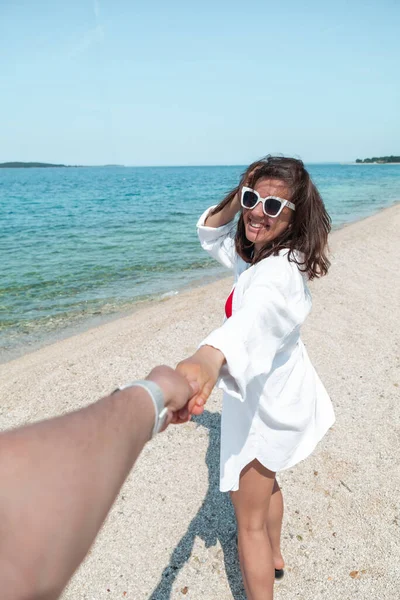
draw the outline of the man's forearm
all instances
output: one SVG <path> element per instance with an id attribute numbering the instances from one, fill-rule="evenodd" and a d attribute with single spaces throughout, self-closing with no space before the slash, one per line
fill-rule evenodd
<path id="1" fill-rule="evenodd" d="M 101 400 L 78 412 L 0 435 L 0 576 L 3 600 L 18 600 L 24 598 L 40 598 L 39 592 L 50 594 L 46 599 L 56 598 L 73 572 L 87 553 L 121 486 L 145 444 L 150 438 L 154 422 L 154 409 L 146 391 L 139 388 L 130 388 Z M 5 583 L 6 578 L 17 594 Z M 25 587 L 27 592 L 17 591 Z"/>

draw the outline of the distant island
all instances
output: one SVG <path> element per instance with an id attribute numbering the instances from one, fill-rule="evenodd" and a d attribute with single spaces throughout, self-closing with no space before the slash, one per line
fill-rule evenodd
<path id="1" fill-rule="evenodd" d="M 85 165 L 72 165 L 58 164 L 35 162 L 6 162 L 4 163 L 0 163 L 0 168 L 53 168 L 57 167 L 68 168 L 81 168 Z M 94 167 L 100 167 L 104 168 L 115 167 L 123 167 L 124 165 L 109 164 L 105 165 L 94 165 Z"/>
<path id="2" fill-rule="evenodd" d="M 0 163 L 0 168 L 38 168 L 63 167 L 67 167 L 67 165 L 61 164 L 55 164 L 35 162 L 8 162 L 4 163 Z"/>
<path id="3" fill-rule="evenodd" d="M 369 164 L 373 163 L 378 164 L 399 163 L 400 163 L 400 156 L 386 156 L 382 157 L 377 157 L 362 159 L 356 159 L 355 163 L 362 164 Z"/>

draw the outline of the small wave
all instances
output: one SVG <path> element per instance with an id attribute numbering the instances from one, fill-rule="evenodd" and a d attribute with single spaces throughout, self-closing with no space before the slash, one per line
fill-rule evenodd
<path id="1" fill-rule="evenodd" d="M 167 292 L 161 295 L 160 298 L 161 299 L 165 299 L 171 297 L 172 297 L 179 294 L 179 291 L 175 290 L 174 290 Z"/>

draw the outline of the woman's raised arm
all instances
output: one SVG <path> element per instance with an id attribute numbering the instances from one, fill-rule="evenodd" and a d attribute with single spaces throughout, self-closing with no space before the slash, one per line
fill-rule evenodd
<path id="1" fill-rule="evenodd" d="M 208 227 L 216 228 L 221 227 L 232 221 L 241 208 L 238 190 L 234 195 L 231 201 L 224 206 L 220 211 L 215 214 L 210 213 L 207 217 L 204 225 Z"/>

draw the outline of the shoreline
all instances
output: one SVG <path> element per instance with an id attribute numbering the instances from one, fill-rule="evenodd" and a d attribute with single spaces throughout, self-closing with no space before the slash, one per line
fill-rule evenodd
<path id="1" fill-rule="evenodd" d="M 77 320 L 55 330 L 38 335 L 36 339 L 21 341 L 9 349 L 0 350 L 0 365 L 6 364 L 46 347 L 87 332 L 122 319 L 128 318 L 140 311 L 170 300 L 186 293 L 219 281 L 223 281 L 231 277 L 228 270 L 224 270 L 219 274 L 209 275 L 187 283 L 180 288 L 163 294 L 151 294 L 148 298 L 132 302 L 129 307 L 124 310 L 78 318 Z M 330 236 L 330 241 L 341 231 L 369 219 L 373 218 L 378 214 L 391 210 L 400 204 L 398 199 L 393 205 L 377 211 L 370 215 L 333 227 Z"/>
<path id="2" fill-rule="evenodd" d="M 59 327 L 50 332 L 46 332 L 44 335 L 39 334 L 37 339 L 30 340 L 26 340 L 26 345 L 29 349 L 25 351 L 23 342 L 18 343 L 14 347 L 4 350 L 0 350 L 0 365 L 2 365 L 48 346 L 55 344 L 60 341 L 79 335 L 117 320 L 129 317 L 141 310 L 166 302 L 171 299 L 184 293 L 202 287 L 206 286 L 229 277 L 229 271 L 226 270 L 218 275 L 215 274 L 201 277 L 197 280 L 191 281 L 179 288 L 162 294 L 157 293 L 150 295 L 146 298 L 131 302 L 129 307 L 124 310 L 82 317 L 62 327 Z"/>

